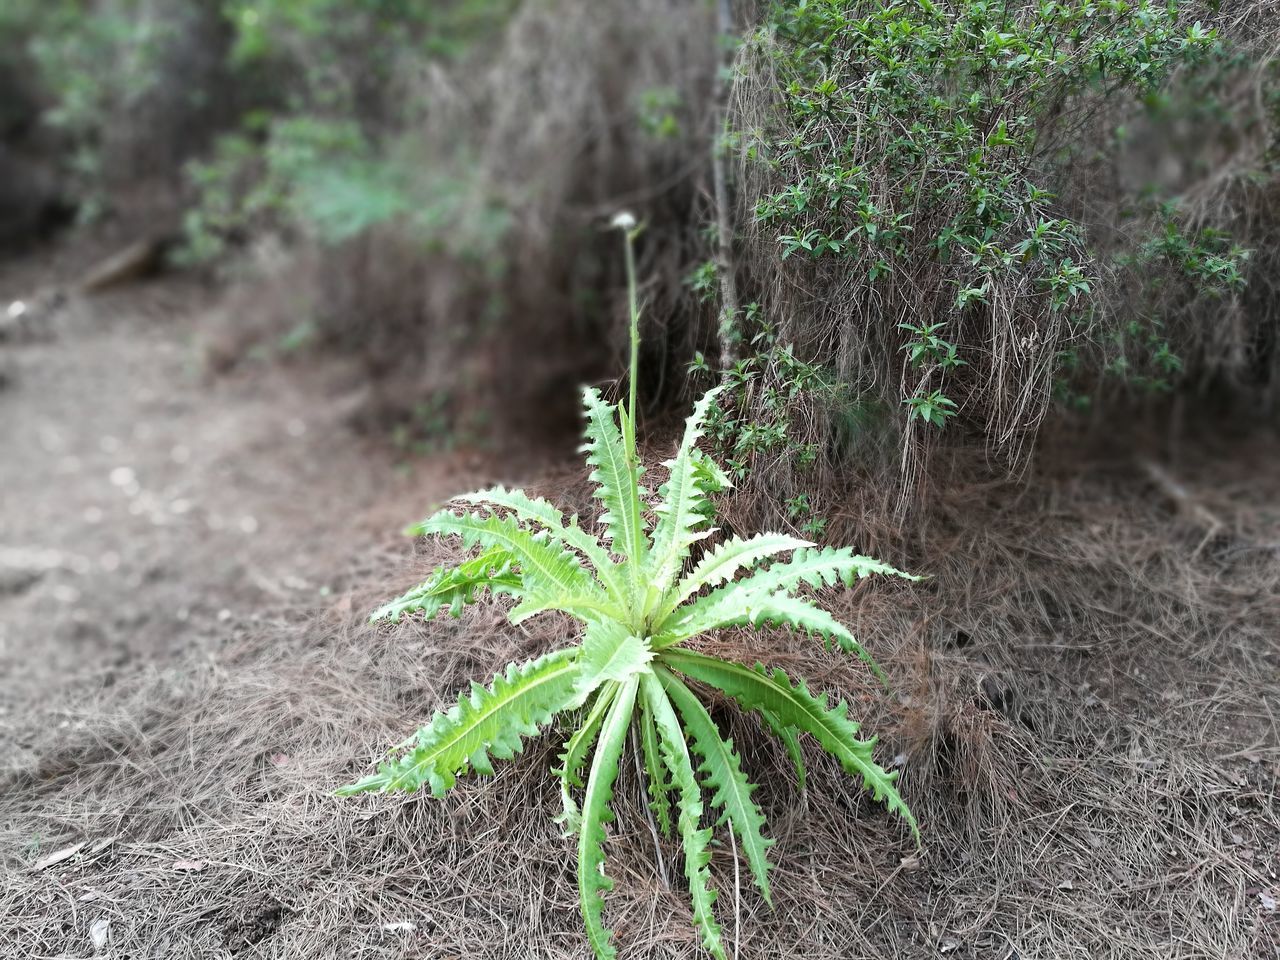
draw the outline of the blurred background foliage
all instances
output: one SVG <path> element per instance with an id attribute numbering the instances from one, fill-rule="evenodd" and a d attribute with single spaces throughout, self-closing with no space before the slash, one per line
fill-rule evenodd
<path id="1" fill-rule="evenodd" d="M 710 379 L 730 383 L 712 432 L 761 514 L 815 533 L 825 528 L 824 505 L 853 477 L 874 477 L 902 503 L 925 488 L 931 451 L 945 443 L 984 443 L 1006 468 L 1019 469 L 1047 417 L 1103 424 L 1109 416 L 1211 407 L 1244 419 L 1272 413 L 1276 378 L 1277 81 L 1272 55 L 1280 29 L 1265 3 L 1153 3 L 1146 0 L 739 0 L 7 0 L 0 12 L 2 243 L 23 243 L 55 223 L 115 224 L 169 234 L 175 264 L 267 292 L 230 324 L 232 362 L 264 340 L 358 355 L 368 377 L 367 420 L 413 446 L 448 437 L 554 436 L 575 423 L 575 384 L 618 374 L 624 336 L 619 257 L 603 226 L 624 206 L 644 219 L 645 383 L 650 422 L 656 424 Z M 733 209 L 716 208 L 718 178 Z"/>

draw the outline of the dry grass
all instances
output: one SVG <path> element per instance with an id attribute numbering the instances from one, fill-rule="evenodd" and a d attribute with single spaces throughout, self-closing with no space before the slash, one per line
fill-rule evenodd
<path id="1" fill-rule="evenodd" d="M 714 853 L 721 910 L 745 957 L 1246 958 L 1273 956 L 1280 945 L 1279 919 L 1263 903 L 1279 891 L 1280 659 L 1280 468 L 1271 435 L 1196 443 L 1196 460 L 1169 466 L 1223 524 L 1210 540 L 1150 487 L 1129 452 L 1059 446 L 1072 471 L 1043 467 L 1031 489 L 985 481 L 959 463 L 927 525 L 905 537 L 864 532 L 865 544 L 934 577 L 921 587 L 870 582 L 827 598 L 884 663 L 899 693 L 889 698 L 852 663 L 789 634 L 728 633 L 713 642 L 724 653 L 782 664 L 843 695 L 881 741 L 923 826 L 923 849 L 816 754 L 806 794 L 798 796 L 785 756 L 748 721 L 720 713 L 746 754 L 776 839 L 775 911 L 744 886 L 734 930 L 734 870 L 727 846 Z M 550 820 L 559 800 L 548 772 L 558 741 L 547 737 L 487 781 L 466 781 L 451 797 L 337 801 L 329 793 L 467 680 L 564 641 L 560 621 L 512 628 L 497 609 L 474 609 L 463 618 L 370 630 L 339 609 L 315 618 L 285 615 L 242 626 L 217 644 L 140 668 L 111 687 L 43 701 L 40 690 L 11 690 L 0 842 L 8 870 L 0 880 L 1 954 L 14 957 L 88 956 L 93 925 L 106 919 L 114 957 L 387 957 L 582 958 L 570 846 Z M 619 884 L 608 905 L 625 957 L 698 957 L 683 898 L 657 877 L 632 769 L 623 768 L 608 868 Z M 354 611 L 411 579 L 400 556 L 371 557 L 355 575 Z M 85 844 L 74 856 L 40 870 L 39 859 L 75 842 Z M 574 474 L 552 491 L 581 507 Z M 438 562 L 448 549 L 434 546 L 414 566 Z"/>
<path id="2" fill-rule="evenodd" d="M 452 66 L 415 62 L 403 80 L 395 127 L 386 133 L 388 164 L 402 171 L 414 209 L 341 245 L 306 252 L 284 282 L 307 301 L 289 305 L 277 323 L 283 331 L 312 316 L 323 340 L 366 363 L 374 421 L 402 418 L 426 397 L 441 403 L 446 423 L 499 436 L 577 425 L 576 384 L 626 364 L 626 310 L 621 241 L 607 227 L 613 214 L 628 208 L 649 226 L 640 250 L 646 312 L 644 369 L 655 372 L 645 391 L 657 403 L 683 391 L 683 371 L 703 331 L 705 309 L 691 299 L 683 279 L 706 253 L 702 237 L 709 164 L 710 102 L 716 52 L 711 8 L 668 0 L 601 3 L 597 0 L 557 0 L 521 5 L 503 31 L 474 56 Z M 668 115 L 675 131 L 654 127 Z"/>

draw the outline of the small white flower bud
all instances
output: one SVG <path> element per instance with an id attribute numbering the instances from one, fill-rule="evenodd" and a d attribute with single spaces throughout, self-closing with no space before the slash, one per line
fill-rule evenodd
<path id="1" fill-rule="evenodd" d="M 625 231 L 633 230 L 637 224 L 636 218 L 628 211 L 621 211 L 614 216 L 611 222 L 611 226 Z"/>

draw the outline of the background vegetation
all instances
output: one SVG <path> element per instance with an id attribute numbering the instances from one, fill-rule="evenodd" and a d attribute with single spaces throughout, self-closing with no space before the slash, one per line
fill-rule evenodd
<path id="1" fill-rule="evenodd" d="M 135 185 L 167 178 L 178 263 L 286 284 L 291 294 L 246 324 L 240 352 L 272 330 L 289 346 L 332 345 L 364 356 L 371 385 L 369 422 L 398 424 L 397 436 L 414 445 L 572 424 L 572 383 L 618 370 L 624 325 L 618 269 L 599 254 L 601 225 L 617 207 L 635 207 L 650 227 L 642 248 L 650 415 L 723 375 L 732 386 L 715 418 L 715 438 L 759 510 L 820 530 L 824 503 L 854 475 L 873 476 L 904 503 L 923 489 L 929 453 L 942 442 L 979 442 L 1016 471 L 1046 416 L 1165 407 L 1188 392 L 1254 415 L 1270 406 L 1276 361 L 1268 241 L 1274 228 L 1276 87 L 1264 10 L 1130 0 L 1008 3 L 841 0 L 749 4 L 366 0 L 234 0 L 201 6 L 172 0 L 20 1 L 5 11 L 5 72 L 18 82 L 4 122 L 9 142 L 59 170 L 49 203 L 86 221 L 155 209 L 156 190 Z"/>

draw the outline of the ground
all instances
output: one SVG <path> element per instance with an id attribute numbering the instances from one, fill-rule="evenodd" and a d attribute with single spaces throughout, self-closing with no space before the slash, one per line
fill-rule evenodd
<path id="1" fill-rule="evenodd" d="M 84 269 L 75 250 L 15 263 L 0 272 L 0 312 L 16 298 L 32 304 L 30 324 L 0 345 L 0 905 L 0 957 L 584 957 L 568 842 L 551 821 L 559 800 L 548 775 L 557 744 L 539 741 L 492 780 L 472 780 L 446 799 L 336 799 L 331 794 L 466 682 L 564 641 L 562 621 L 512 627 L 497 609 L 478 607 L 462 619 L 368 628 L 363 613 L 451 551 L 398 538 L 396 531 L 452 493 L 494 480 L 526 482 L 583 511 L 584 477 L 570 464 L 546 470 L 478 454 L 401 458 L 384 438 L 352 432 L 343 399 L 359 384 L 338 360 L 317 360 L 304 370 L 260 360 L 211 376 L 202 344 L 222 292 L 178 276 L 94 296 L 49 297 Z M 722 712 L 758 780 L 775 845 L 774 909 L 735 885 L 731 851 L 715 851 L 720 914 L 742 957 L 1263 958 L 1280 952 L 1280 718 L 1280 446 L 1265 428 L 1234 434 L 1194 428 L 1172 459 L 1167 445 L 1063 438 L 1025 483 L 976 478 L 961 462 L 917 531 L 899 539 L 858 535 L 932 579 L 920 586 L 869 583 L 825 597 L 886 665 L 896 693 L 884 693 L 857 665 L 790 634 L 730 634 L 711 641 L 728 654 L 782 664 L 849 700 L 895 768 L 922 824 L 922 848 L 816 755 L 802 795 L 783 756 L 755 727 Z M 658 876 L 629 770 L 623 771 L 607 869 L 618 883 L 608 905 L 623 957 L 698 957 L 684 900 Z M 1174 478 L 1190 499 L 1175 497 L 1157 475 Z"/>
<path id="2" fill-rule="evenodd" d="M 250 365 L 228 379 L 207 377 L 202 326 L 214 299 L 196 283 L 155 284 L 88 299 L 75 296 L 49 307 L 40 301 L 51 285 L 32 283 L 32 270 L 20 270 L 0 294 L 5 304 L 27 297 L 35 317 L 5 352 L 0 484 L 5 493 L 0 529 L 0 592 L 5 606 L 0 628 L 0 665 L 19 688 L 51 694 L 50 683 L 74 688 L 88 679 L 106 685 L 142 660 L 185 655 L 208 638 L 284 605 L 347 603 L 334 580 L 362 552 L 387 539 L 404 520 L 376 513 L 414 486 L 382 445 L 359 438 L 343 425 L 341 402 L 328 402 L 309 385 L 265 365 Z M 438 496 L 452 466 L 442 461 L 417 470 L 418 490 L 425 497 Z M 342 391 L 343 371 L 330 367 L 324 389 Z"/>

